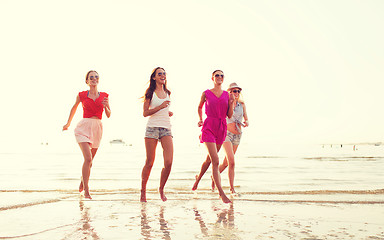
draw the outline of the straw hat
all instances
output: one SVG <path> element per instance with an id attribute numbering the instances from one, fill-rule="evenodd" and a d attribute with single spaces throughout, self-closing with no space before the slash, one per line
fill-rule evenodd
<path id="1" fill-rule="evenodd" d="M 236 84 L 238 83 L 233 82 L 235 83 L 231 83 L 228 88 L 227 91 L 230 91 L 232 89 L 237 88 L 241 90 L 243 89 Z"/>

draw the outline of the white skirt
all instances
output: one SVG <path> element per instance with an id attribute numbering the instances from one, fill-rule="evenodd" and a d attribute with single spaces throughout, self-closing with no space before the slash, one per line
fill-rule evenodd
<path id="1" fill-rule="evenodd" d="M 79 143 L 83 142 L 87 142 L 89 143 L 91 148 L 98 148 L 100 144 L 102 136 L 103 130 L 103 128 L 102 123 L 100 119 L 88 118 L 83 118 L 77 125 L 74 131 L 76 140 Z"/>

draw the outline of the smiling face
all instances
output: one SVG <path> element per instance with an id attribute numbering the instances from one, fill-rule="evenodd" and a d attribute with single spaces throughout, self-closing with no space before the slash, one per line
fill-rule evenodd
<path id="1" fill-rule="evenodd" d="M 221 85 L 223 83 L 224 79 L 224 73 L 220 70 L 218 70 L 214 72 L 212 76 L 212 79 L 216 86 L 217 85 Z"/>
<path id="2" fill-rule="evenodd" d="M 239 100 L 241 90 L 238 88 L 232 88 L 231 90 L 230 88 L 230 92 L 229 90 L 230 94 L 232 94 L 237 102 L 238 98 Z"/>
<path id="3" fill-rule="evenodd" d="M 93 71 L 92 71 L 87 74 L 87 76 L 86 83 L 90 86 L 97 86 L 99 82 L 99 76 L 97 72 Z"/>
<path id="4" fill-rule="evenodd" d="M 166 73 L 164 69 L 160 68 L 158 68 L 155 73 L 153 77 L 153 80 L 155 80 L 157 84 L 163 84 L 163 86 L 166 82 Z"/>

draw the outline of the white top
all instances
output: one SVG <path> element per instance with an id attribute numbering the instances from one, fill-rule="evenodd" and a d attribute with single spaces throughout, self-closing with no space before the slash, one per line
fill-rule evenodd
<path id="1" fill-rule="evenodd" d="M 227 124 L 234 123 L 236 123 L 236 127 L 237 129 L 240 133 L 242 132 L 240 127 L 238 126 L 240 125 L 244 127 L 244 124 L 242 123 L 243 119 L 244 113 L 243 107 L 241 103 L 237 102 L 235 107 L 234 109 L 233 116 L 230 118 L 227 117 Z"/>
<path id="2" fill-rule="evenodd" d="M 235 122 L 241 124 L 243 119 L 244 113 L 243 107 L 241 103 L 237 102 L 233 112 L 233 116 L 231 118 L 227 118 L 227 124 Z"/>
<path id="3" fill-rule="evenodd" d="M 160 127 L 170 129 L 171 127 L 170 119 L 169 114 L 169 104 L 168 107 L 164 108 L 149 116 L 148 122 L 147 123 L 147 127 Z M 150 104 L 149 109 L 152 109 L 160 105 L 165 101 L 170 101 L 170 97 L 167 93 L 166 98 L 162 99 L 159 98 L 155 92 L 153 92 L 152 100 L 151 100 Z"/>

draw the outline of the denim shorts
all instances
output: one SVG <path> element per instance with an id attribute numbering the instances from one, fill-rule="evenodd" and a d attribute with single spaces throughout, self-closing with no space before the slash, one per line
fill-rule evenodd
<path id="1" fill-rule="evenodd" d="M 240 143 L 240 141 L 242 134 L 243 133 L 239 134 L 234 134 L 228 131 L 227 130 L 227 135 L 225 141 L 226 142 L 230 142 L 234 145 L 239 145 Z"/>
<path id="2" fill-rule="evenodd" d="M 162 137 L 167 136 L 171 136 L 172 138 L 172 134 L 171 129 L 164 128 L 160 127 L 147 127 L 146 130 L 145 134 L 145 138 L 161 139 Z"/>

